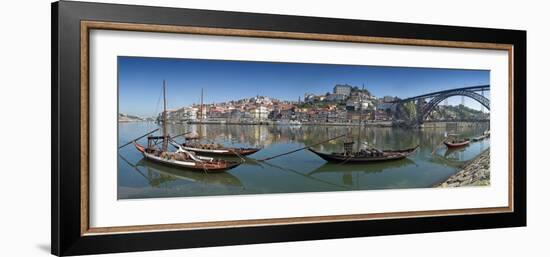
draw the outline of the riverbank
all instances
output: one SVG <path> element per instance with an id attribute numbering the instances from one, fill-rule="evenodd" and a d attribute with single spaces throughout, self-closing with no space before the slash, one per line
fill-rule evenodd
<path id="1" fill-rule="evenodd" d="M 474 122 L 468 121 L 439 121 L 441 122 L 434 121 L 424 122 L 420 127 L 420 129 L 429 129 L 438 128 L 453 129 L 460 128 L 473 127 L 482 125 L 484 126 L 490 123 L 489 122 L 488 120 L 486 121 L 478 121 Z"/>
<path id="2" fill-rule="evenodd" d="M 392 127 L 392 121 L 377 121 L 373 122 L 371 121 L 360 124 L 361 123 L 329 122 L 309 122 L 287 123 L 280 123 L 272 121 L 237 121 L 215 120 L 210 120 L 208 121 L 187 121 L 186 124 L 198 124 L 231 125 L 264 125 L 287 126 L 308 126 L 312 125 L 317 126 L 360 126 L 360 125 L 368 127 Z"/>
<path id="3" fill-rule="evenodd" d="M 434 186 L 443 188 L 452 187 L 475 186 L 485 186 L 490 185 L 490 150 L 488 149 L 473 160 L 465 165 L 462 170 L 457 173 L 453 175 L 443 182 Z"/>

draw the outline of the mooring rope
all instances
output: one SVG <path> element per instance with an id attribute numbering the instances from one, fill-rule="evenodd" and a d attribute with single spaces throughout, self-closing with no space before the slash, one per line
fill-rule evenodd
<path id="1" fill-rule="evenodd" d="M 339 138 L 346 136 L 348 134 L 344 134 L 333 138 L 326 140 L 310 145 L 297 149 L 284 153 L 269 157 L 267 158 L 257 160 L 260 161 L 265 161 L 280 157 L 286 155 L 303 150 L 311 147 L 325 143 L 336 139 Z"/>

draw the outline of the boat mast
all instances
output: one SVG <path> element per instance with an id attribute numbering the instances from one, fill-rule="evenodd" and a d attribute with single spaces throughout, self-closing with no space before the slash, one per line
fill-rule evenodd
<path id="1" fill-rule="evenodd" d="M 201 93 L 200 108 L 200 115 L 199 119 L 202 123 L 203 115 L 203 88 L 201 88 Z"/>
<path id="2" fill-rule="evenodd" d="M 163 140 L 162 149 L 163 151 L 167 151 L 168 143 L 167 122 L 167 118 L 166 101 L 166 91 L 165 80 L 163 80 L 163 106 Z"/>

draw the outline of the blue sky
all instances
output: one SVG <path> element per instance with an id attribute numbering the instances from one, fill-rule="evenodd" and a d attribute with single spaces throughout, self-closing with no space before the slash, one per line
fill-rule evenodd
<path id="1" fill-rule="evenodd" d="M 205 103 L 221 102 L 259 95 L 272 97 L 283 100 L 296 100 L 307 92 L 321 94 L 331 91 L 335 84 L 348 84 L 360 87 L 364 86 L 373 94 L 378 97 L 389 95 L 403 98 L 446 89 L 475 85 L 490 84 L 489 71 L 481 70 L 469 70 L 393 67 L 345 65 L 265 62 L 187 59 L 136 57 L 118 57 L 119 112 L 143 116 L 153 116 L 160 111 L 161 106 L 159 101 L 163 79 L 167 84 L 167 103 L 169 109 L 178 108 L 200 102 L 201 87 L 205 92 Z M 466 97 L 465 104 L 479 110 L 480 104 Z M 461 97 L 454 97 L 449 99 L 448 103 L 453 105 L 461 103 Z"/>

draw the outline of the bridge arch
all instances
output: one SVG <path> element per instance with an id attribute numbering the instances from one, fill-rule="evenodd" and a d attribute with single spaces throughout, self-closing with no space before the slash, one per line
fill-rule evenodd
<path id="1" fill-rule="evenodd" d="M 440 103 L 444 100 L 450 97 L 455 96 L 465 96 L 473 99 L 481 104 L 490 111 L 490 100 L 484 96 L 473 91 L 469 90 L 454 90 L 456 91 L 451 91 L 440 94 L 432 98 L 427 104 L 423 106 L 419 114 L 417 123 L 422 124 L 428 116 L 431 111 Z"/>

